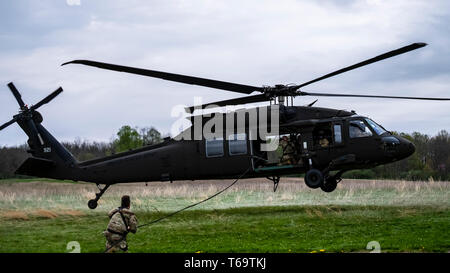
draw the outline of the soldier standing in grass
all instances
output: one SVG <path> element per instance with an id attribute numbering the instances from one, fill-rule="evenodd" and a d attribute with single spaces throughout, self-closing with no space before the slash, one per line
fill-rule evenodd
<path id="1" fill-rule="evenodd" d="M 107 240 L 106 245 L 106 252 L 111 253 L 122 251 L 125 252 L 128 250 L 127 242 L 126 241 L 126 237 L 129 232 L 136 233 L 137 229 L 137 219 L 134 213 L 130 209 L 130 198 L 127 194 L 121 197 L 121 207 L 112 210 L 108 214 L 110 221 L 104 234 Z"/>

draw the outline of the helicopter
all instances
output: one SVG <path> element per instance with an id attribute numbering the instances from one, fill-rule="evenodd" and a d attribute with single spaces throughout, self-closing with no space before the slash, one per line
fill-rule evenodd
<path id="1" fill-rule="evenodd" d="M 14 123 L 18 124 L 28 136 L 29 153 L 31 154 L 16 171 L 17 174 L 39 177 L 90 182 L 97 184 L 99 192 L 88 203 L 89 209 L 95 209 L 101 197 L 110 186 L 117 183 L 214 179 L 246 178 L 267 178 L 274 182 L 274 192 L 282 176 L 304 174 L 304 180 L 308 187 L 329 192 L 335 190 L 345 171 L 368 168 L 397 161 L 406 158 L 415 152 L 415 146 L 405 138 L 393 134 L 371 119 L 351 111 L 312 106 L 316 101 L 304 106 L 293 106 L 293 98 L 300 96 L 353 97 L 449 101 L 449 98 L 407 97 L 376 95 L 317 93 L 302 91 L 303 87 L 354 69 L 424 47 L 426 43 L 413 43 L 330 73 L 298 85 L 254 86 L 100 62 L 87 60 L 74 60 L 63 64 L 80 64 L 115 71 L 147 76 L 181 83 L 201 86 L 235 92 L 248 95 L 243 97 L 186 107 L 192 125 L 177 136 L 165 138 L 163 142 L 91 160 L 80 162 L 42 126 L 43 116 L 36 110 L 52 100 L 63 91 L 61 87 L 31 107 L 27 106 L 13 83 L 7 84 L 19 104 L 20 110 L 10 121 L 0 126 L 0 131 Z M 253 112 L 243 109 L 222 113 L 194 115 L 195 110 L 213 109 L 230 105 L 239 105 L 269 101 L 269 106 L 253 108 Z M 214 137 L 208 137 L 191 129 L 197 125 L 205 126 L 216 118 L 235 121 L 242 117 L 243 122 L 233 122 L 231 128 L 219 123 L 213 124 Z M 276 123 L 276 130 L 268 131 L 269 123 Z M 255 92 L 261 93 L 256 95 L 249 95 Z"/>

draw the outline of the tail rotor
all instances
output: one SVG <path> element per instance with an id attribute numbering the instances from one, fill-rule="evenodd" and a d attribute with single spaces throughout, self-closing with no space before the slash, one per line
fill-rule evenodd
<path id="1" fill-rule="evenodd" d="M 28 137 L 28 144 L 30 149 L 26 151 L 33 156 L 27 158 L 15 172 L 17 174 L 32 176 L 45 177 L 59 179 L 66 179 L 71 177 L 67 175 L 68 170 L 77 165 L 77 161 L 70 152 L 47 131 L 42 124 L 43 119 L 41 114 L 37 110 L 37 109 L 53 100 L 64 90 L 60 87 L 34 105 L 30 107 L 24 102 L 19 91 L 11 81 L 8 86 L 18 103 L 20 108 L 19 113 L 13 116 L 11 120 L 0 126 L 0 131 L 15 123 L 19 125 Z"/>
<path id="2" fill-rule="evenodd" d="M 43 105 L 48 103 L 61 93 L 64 90 L 60 87 L 56 90 L 40 101 L 33 106 L 29 107 L 23 101 L 20 93 L 11 81 L 8 86 L 19 105 L 20 109 L 19 114 L 16 115 L 9 121 L 0 126 L 0 131 L 6 128 L 16 122 L 22 122 L 28 125 L 28 129 L 33 133 L 32 137 L 34 141 L 38 140 L 43 144 L 39 137 L 39 133 L 36 128 L 36 122 L 42 122 L 42 116 L 36 110 Z"/>

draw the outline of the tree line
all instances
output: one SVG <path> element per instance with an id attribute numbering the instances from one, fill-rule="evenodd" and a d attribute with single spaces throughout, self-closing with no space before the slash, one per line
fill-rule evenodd
<path id="1" fill-rule="evenodd" d="M 411 134 L 403 133 L 393 133 L 406 138 L 415 144 L 416 151 L 413 155 L 403 160 L 369 169 L 350 171 L 344 174 L 344 178 L 383 179 L 430 180 L 428 179 L 441 180 L 450 180 L 450 135 L 446 130 L 442 130 L 438 134 L 431 136 L 417 132 Z M 109 142 L 96 142 L 82 141 L 78 139 L 72 142 L 65 142 L 61 143 L 80 161 L 83 161 L 105 156 L 141 147 L 147 145 L 151 145 L 159 143 L 163 141 L 161 134 L 158 130 L 153 127 L 138 128 L 125 125 L 120 128 L 115 137 Z M 27 152 L 28 146 L 24 145 L 13 147 L 0 147 L 0 179 L 16 177 L 13 173 L 28 156 Z"/>

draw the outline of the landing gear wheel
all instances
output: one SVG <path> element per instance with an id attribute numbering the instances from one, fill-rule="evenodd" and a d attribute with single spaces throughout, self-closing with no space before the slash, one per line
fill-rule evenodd
<path id="1" fill-rule="evenodd" d="M 96 200 L 92 199 L 88 201 L 88 206 L 90 209 L 94 209 L 96 208 L 98 204 Z"/>
<path id="2" fill-rule="evenodd" d="M 334 191 L 336 189 L 337 185 L 337 181 L 335 177 L 328 177 L 325 181 L 320 187 L 323 191 L 328 193 Z"/>
<path id="3" fill-rule="evenodd" d="M 307 186 L 314 189 L 319 187 L 323 184 L 324 180 L 324 177 L 322 172 L 316 169 L 311 169 L 307 171 L 305 175 L 305 182 Z"/>

